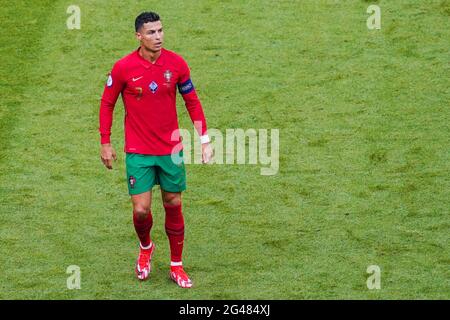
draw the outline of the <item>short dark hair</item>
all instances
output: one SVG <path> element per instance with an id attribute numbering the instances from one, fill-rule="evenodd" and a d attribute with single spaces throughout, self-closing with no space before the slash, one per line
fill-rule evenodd
<path id="1" fill-rule="evenodd" d="M 160 17 L 157 13 L 153 12 L 143 12 L 137 16 L 135 20 L 135 31 L 137 32 L 145 23 L 152 22 L 160 21 Z"/>

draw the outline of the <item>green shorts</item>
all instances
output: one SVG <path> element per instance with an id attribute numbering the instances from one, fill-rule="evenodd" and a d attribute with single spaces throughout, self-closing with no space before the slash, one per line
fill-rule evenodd
<path id="1" fill-rule="evenodd" d="M 177 154 L 160 156 L 126 153 L 126 169 L 129 195 L 134 195 L 146 192 L 151 190 L 155 184 L 159 184 L 162 190 L 169 192 L 180 192 L 186 190 L 186 177 L 185 168 L 183 160 L 183 152 L 181 151 Z"/>

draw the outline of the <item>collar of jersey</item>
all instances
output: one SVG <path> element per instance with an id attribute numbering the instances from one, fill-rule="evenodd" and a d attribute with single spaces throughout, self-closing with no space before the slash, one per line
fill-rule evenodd
<path id="1" fill-rule="evenodd" d="M 153 64 L 147 60 L 142 57 L 139 53 L 140 46 L 135 52 L 137 58 L 140 62 L 145 68 L 149 68 L 153 65 L 162 66 L 163 64 L 163 60 L 162 58 L 164 54 L 165 49 L 163 48 L 161 48 L 161 53 L 157 60 Z"/>

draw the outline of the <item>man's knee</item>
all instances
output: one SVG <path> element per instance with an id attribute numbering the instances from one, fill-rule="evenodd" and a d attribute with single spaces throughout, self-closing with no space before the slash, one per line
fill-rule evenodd
<path id="1" fill-rule="evenodd" d="M 151 204 L 151 192 L 146 192 L 148 193 L 144 193 L 136 195 L 132 195 L 131 198 L 133 205 L 133 213 L 136 217 L 138 220 L 142 220 L 147 219 L 148 216 L 150 212 Z"/>
<path id="2" fill-rule="evenodd" d="M 181 193 L 175 193 L 167 192 L 163 192 L 163 200 L 164 204 L 168 205 L 172 205 L 172 206 L 181 204 Z"/>
<path id="3" fill-rule="evenodd" d="M 148 206 L 140 204 L 135 204 L 133 210 L 134 215 L 140 220 L 144 220 L 148 218 L 147 217 L 150 211 L 150 209 Z"/>

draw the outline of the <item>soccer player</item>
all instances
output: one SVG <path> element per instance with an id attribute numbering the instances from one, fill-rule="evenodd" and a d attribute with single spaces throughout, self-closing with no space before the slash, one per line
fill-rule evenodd
<path id="1" fill-rule="evenodd" d="M 207 133 L 207 126 L 203 110 L 190 76 L 190 70 L 184 59 L 176 53 L 163 48 L 164 33 L 159 14 L 152 12 L 142 12 L 135 20 L 135 34 L 140 44 L 139 48 L 115 63 L 108 77 L 101 100 L 99 116 L 101 141 L 101 160 L 108 169 L 112 169 L 112 162 L 118 158 L 110 142 L 113 112 L 117 98 L 121 94 L 125 109 L 125 146 L 128 189 L 133 205 L 133 220 L 135 229 L 140 242 L 140 249 L 135 270 L 138 279 L 143 280 L 147 279 L 151 270 L 151 259 L 156 246 L 149 235 L 153 223 L 151 210 L 152 188 L 155 184 L 160 184 L 165 216 L 165 229 L 169 240 L 171 260 L 169 277 L 184 289 L 192 286 L 192 281 L 183 269 L 182 258 L 184 235 L 184 220 L 182 210 L 181 192 L 186 189 L 186 178 L 179 135 L 177 135 L 178 123 L 176 108 L 176 94 L 177 88 L 183 98 L 190 117 L 199 135 L 202 146 L 202 162 L 207 163 L 212 159 L 212 151 Z"/>

